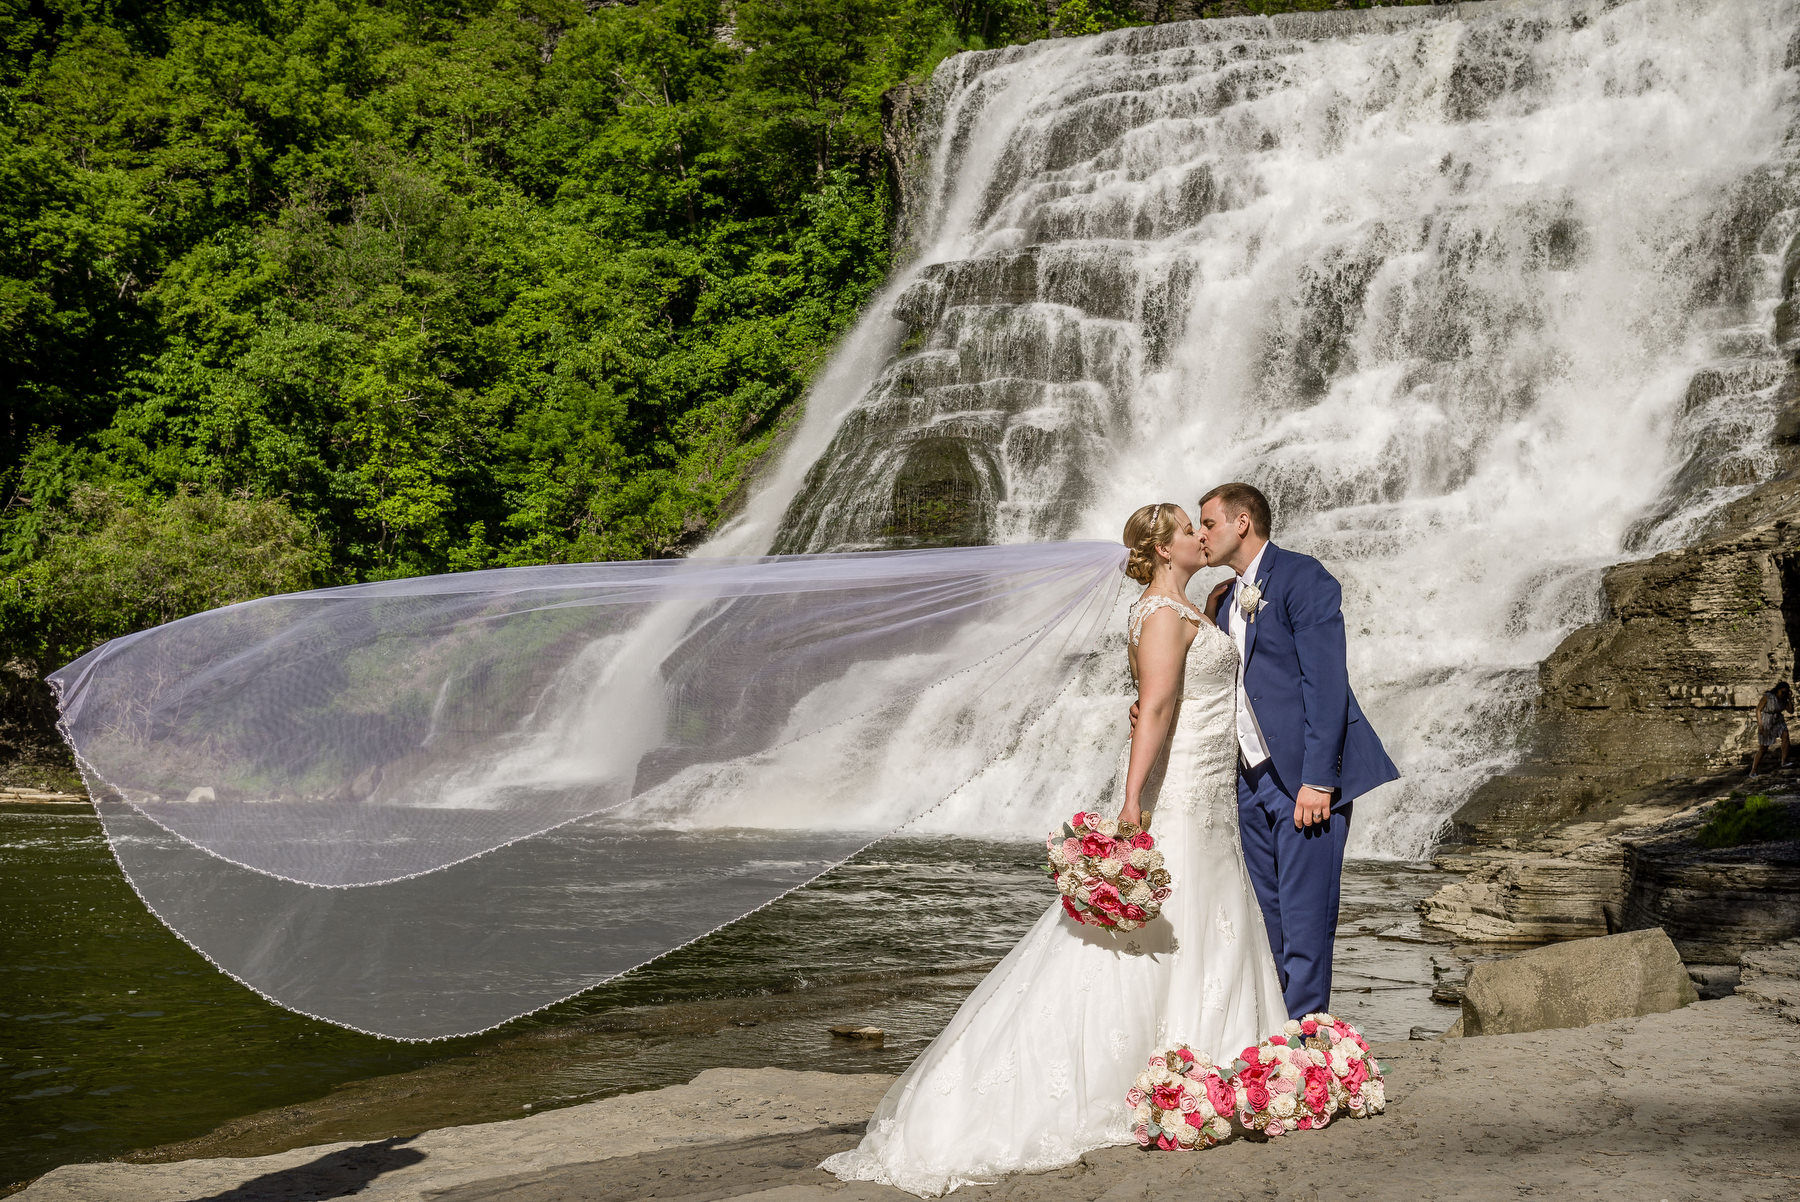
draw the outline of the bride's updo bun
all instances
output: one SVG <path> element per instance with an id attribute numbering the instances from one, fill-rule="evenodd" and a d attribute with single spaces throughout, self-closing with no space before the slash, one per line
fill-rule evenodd
<path id="1" fill-rule="evenodd" d="M 1165 502 L 1141 507 L 1132 514 L 1125 525 L 1123 541 L 1130 553 L 1124 572 L 1133 580 L 1146 585 L 1152 581 L 1158 562 L 1154 548 L 1171 543 L 1177 530 L 1176 516 L 1180 511 L 1178 504 Z"/>

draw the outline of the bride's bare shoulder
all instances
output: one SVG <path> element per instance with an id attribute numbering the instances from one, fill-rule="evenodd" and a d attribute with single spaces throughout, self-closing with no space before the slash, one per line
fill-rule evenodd
<path id="1" fill-rule="evenodd" d="M 1180 631 L 1184 639 L 1191 639 L 1193 632 L 1202 624 L 1210 624 L 1199 610 L 1165 594 L 1146 592 L 1132 606 L 1130 618 L 1130 642 L 1138 646 L 1144 631 Z"/>

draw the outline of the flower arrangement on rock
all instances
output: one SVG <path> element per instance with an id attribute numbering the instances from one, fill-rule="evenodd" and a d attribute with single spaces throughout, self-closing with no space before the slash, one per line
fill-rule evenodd
<path id="1" fill-rule="evenodd" d="M 1046 840 L 1048 863 L 1044 866 L 1058 887 L 1065 911 L 1078 922 L 1117 931 L 1133 931 L 1156 917 L 1169 894 L 1171 878 L 1149 832 L 1089 812 L 1079 812 Z"/>
<path id="2" fill-rule="evenodd" d="M 1223 1071 L 1184 1045 L 1150 1056 L 1147 1067 L 1127 1095 L 1139 1145 L 1167 1150 L 1213 1145 L 1231 1134 L 1233 1117 L 1242 1129 L 1260 1131 L 1270 1137 L 1326 1126 L 1339 1111 L 1358 1118 L 1380 1113 L 1385 1107 L 1385 1082 L 1364 1038 L 1351 1025 L 1324 1012 L 1289 1021 L 1282 1032 L 1246 1049 Z"/>

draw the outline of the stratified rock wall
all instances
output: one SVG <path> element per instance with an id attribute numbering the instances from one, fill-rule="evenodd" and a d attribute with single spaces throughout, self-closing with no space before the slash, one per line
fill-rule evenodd
<path id="1" fill-rule="evenodd" d="M 1570 635 L 1540 669 L 1541 691 L 1531 715 L 1521 767 L 1484 785 L 1454 816 L 1454 836 L 1462 842 L 1489 842 L 1529 834 L 1672 778 L 1693 778 L 1742 764 L 1753 745 L 1756 705 L 1763 691 L 1795 674 L 1795 626 L 1800 617 L 1800 480 L 1790 478 L 1767 485 L 1729 509 L 1725 533 L 1694 547 L 1616 566 L 1605 576 L 1606 617 Z"/>

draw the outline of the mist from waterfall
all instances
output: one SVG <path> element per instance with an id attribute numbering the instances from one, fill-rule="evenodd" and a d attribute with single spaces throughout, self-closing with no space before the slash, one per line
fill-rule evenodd
<path id="1" fill-rule="evenodd" d="M 922 203 L 910 214 L 913 253 L 814 386 L 801 427 L 740 518 L 702 552 L 726 554 L 1117 536 L 1126 513 L 1143 502 L 1194 499 L 1212 483 L 1247 478 L 1272 498 L 1279 544 L 1318 556 L 1343 582 L 1353 684 L 1406 776 L 1359 805 L 1352 854 L 1411 857 L 1427 850 L 1458 803 L 1517 755 L 1510 736 L 1535 688 L 1535 667 L 1573 627 L 1596 618 L 1604 566 L 1692 540 L 1720 506 L 1764 477 L 1782 362 L 1771 337 L 1783 248 L 1794 229 L 1795 0 L 1593 0 L 1587 3 L 1510 3 L 1184 23 L 952 57 L 930 81 Z M 1110 705 L 1125 683 L 1116 671 L 1096 676 L 1090 695 L 928 821 L 964 833 L 1040 833 L 1049 782 L 1111 764 L 1123 731 Z M 930 749 L 886 749 L 897 768 Z"/>

